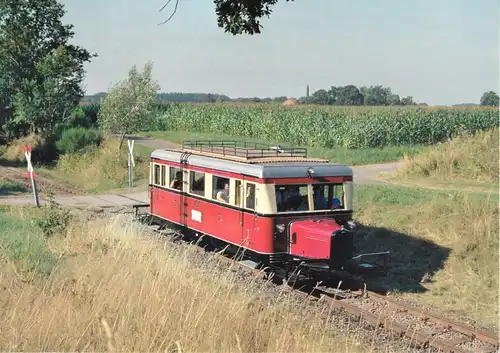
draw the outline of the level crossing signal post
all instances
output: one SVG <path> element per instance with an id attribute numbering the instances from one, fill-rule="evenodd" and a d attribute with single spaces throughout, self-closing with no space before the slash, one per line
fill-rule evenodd
<path id="1" fill-rule="evenodd" d="M 132 187 L 133 185 L 133 169 L 135 165 L 134 159 L 133 158 L 133 154 L 134 140 L 129 139 L 127 140 L 128 148 L 128 159 L 129 179 L 129 187 Z"/>
<path id="2" fill-rule="evenodd" d="M 31 159 L 32 151 L 32 146 L 30 145 L 26 146 L 24 144 L 22 148 L 27 162 L 27 179 L 31 180 L 31 185 L 32 187 L 34 200 L 37 207 L 40 207 L 40 203 L 39 201 L 37 184 L 36 179 L 36 174 L 32 165 Z"/>

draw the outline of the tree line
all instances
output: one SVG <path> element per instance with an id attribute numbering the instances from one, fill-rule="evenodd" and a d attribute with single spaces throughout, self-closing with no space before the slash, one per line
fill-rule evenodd
<path id="1" fill-rule="evenodd" d="M 252 103 L 282 103 L 290 99 L 299 104 L 316 104 L 346 106 L 413 106 L 417 105 L 422 106 L 427 106 L 427 103 L 416 103 L 411 96 L 401 97 L 397 94 L 393 93 L 389 87 L 378 86 L 362 87 L 358 88 L 352 84 L 345 86 L 333 86 L 329 89 L 320 89 L 316 91 L 311 95 L 306 95 L 297 99 L 293 97 L 282 96 L 272 97 L 242 97 L 232 98 L 223 94 L 174 92 L 170 93 L 158 93 L 157 98 L 160 103 L 178 102 L 199 103 L 212 103 L 229 102 Z M 489 91 L 484 93 L 481 97 L 479 106 L 499 106 L 499 97 L 497 92 Z M 84 96 L 81 101 L 83 106 L 98 104 L 106 95 L 105 91 L 92 95 Z M 454 106 L 476 106 L 479 104 L 469 103 L 461 103 Z"/>
<path id="2" fill-rule="evenodd" d="M 416 104 L 411 96 L 401 98 L 399 95 L 392 92 L 391 88 L 379 85 L 373 86 L 364 86 L 359 88 L 354 85 L 348 85 L 344 86 L 332 86 L 328 89 L 319 89 L 309 96 L 309 87 L 307 88 L 306 95 L 298 99 L 298 103 L 308 103 L 328 105 L 347 106 L 379 106 L 400 105 L 407 106 Z"/>

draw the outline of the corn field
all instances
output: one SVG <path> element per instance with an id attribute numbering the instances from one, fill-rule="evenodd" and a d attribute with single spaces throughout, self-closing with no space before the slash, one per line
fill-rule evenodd
<path id="1" fill-rule="evenodd" d="M 298 106 L 286 107 L 275 105 L 263 105 L 185 104 L 175 104 L 165 107 L 156 124 L 163 130 L 214 133 L 223 135 L 238 136 L 306 146 L 331 148 L 336 147 L 353 148 L 407 145 L 429 145 L 444 141 L 462 133 L 473 133 L 479 130 L 487 130 L 498 125 L 499 121 L 498 109 L 484 108 L 454 108 L 402 107 L 353 107 Z"/>

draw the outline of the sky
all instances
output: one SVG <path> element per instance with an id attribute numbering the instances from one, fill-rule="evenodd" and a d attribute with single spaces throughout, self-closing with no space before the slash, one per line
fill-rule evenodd
<path id="1" fill-rule="evenodd" d="M 282 0 L 274 8 L 271 17 L 262 21 L 262 34 L 233 36 L 217 26 L 215 7 L 212 0 L 180 0 L 177 12 L 167 24 L 157 26 L 172 13 L 174 1 L 160 13 L 164 0 L 61 0 L 67 12 L 63 20 L 74 25 L 75 36 L 72 42 L 98 54 L 86 67 L 87 72 L 85 81 L 86 95 L 106 91 L 117 81 L 125 79 L 132 64 L 142 68 L 147 61 L 154 61 L 153 74 L 163 92 L 194 92 L 226 94 L 231 97 L 304 97 L 308 83 L 311 93 L 318 89 L 351 84 L 358 86 L 381 85 L 390 87 L 394 93 L 433 105 L 449 105 L 463 103 L 478 103 L 482 94 L 488 90 L 499 91 L 499 0 L 423 0 L 413 1 L 391 0 L 296 0 L 289 2 Z"/>

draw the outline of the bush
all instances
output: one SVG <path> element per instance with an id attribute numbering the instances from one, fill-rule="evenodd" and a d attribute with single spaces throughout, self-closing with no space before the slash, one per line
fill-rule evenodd
<path id="1" fill-rule="evenodd" d="M 53 204 L 45 211 L 45 212 L 42 218 L 37 220 L 36 223 L 41 230 L 44 236 L 48 238 L 56 234 L 63 234 L 66 230 L 68 226 L 71 219 L 71 215 L 69 211 L 62 208 Z"/>
<path id="2" fill-rule="evenodd" d="M 100 131 L 96 129 L 87 129 L 79 127 L 77 128 L 73 128 L 63 131 L 60 138 L 56 143 L 57 148 L 61 154 L 72 154 L 80 152 L 84 152 L 99 146 L 102 141 L 102 135 Z"/>

